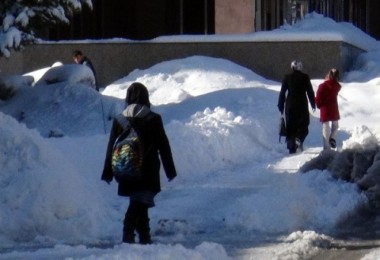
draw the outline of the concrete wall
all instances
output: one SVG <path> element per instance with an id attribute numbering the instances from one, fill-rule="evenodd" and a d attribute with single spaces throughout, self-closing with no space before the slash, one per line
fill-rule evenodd
<path id="1" fill-rule="evenodd" d="M 195 55 L 200 55 L 227 59 L 251 70 L 269 79 L 281 81 L 284 74 L 289 72 L 292 59 L 300 59 L 303 63 L 305 72 L 309 74 L 311 78 L 322 78 L 332 66 L 344 72 L 350 68 L 354 59 L 363 51 L 345 43 L 337 41 L 328 42 L 174 42 L 134 42 L 112 43 L 53 43 L 28 46 L 22 52 L 13 52 L 10 59 L 0 58 L 0 66 L 1 74 L 21 74 L 49 66 L 58 61 L 65 63 L 73 63 L 71 54 L 74 49 L 80 49 L 93 61 L 97 74 L 99 86 L 105 86 L 127 75 L 135 69 L 146 69 L 160 62 L 174 59 L 183 58 Z"/>

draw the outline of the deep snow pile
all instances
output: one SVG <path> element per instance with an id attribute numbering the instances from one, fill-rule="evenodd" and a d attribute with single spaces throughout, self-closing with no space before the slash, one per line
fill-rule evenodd
<path id="1" fill-rule="evenodd" d="M 37 131 L 28 129 L 22 124 L 18 123 L 15 119 L 0 113 L 0 155 L 0 162 L 2 166 L 0 178 L 1 208 L 0 217 L 1 221 L 0 230 L 0 240 L 3 247 L 14 246 L 14 243 L 36 242 L 53 243 L 46 238 L 67 242 L 81 240 L 86 237 L 100 235 L 98 224 L 99 219 L 104 217 L 104 212 L 98 210 L 105 204 L 101 194 L 95 193 L 88 186 L 86 180 L 70 161 L 58 150 L 45 139 L 41 137 Z M 87 203 L 96 199 L 98 204 Z"/>
<path id="2" fill-rule="evenodd" d="M 324 16 L 315 12 L 306 15 L 304 20 L 302 22 L 298 22 L 293 25 L 284 25 L 270 33 L 278 36 L 287 34 L 292 37 L 289 39 L 298 39 L 301 37 L 307 38 L 313 40 L 326 40 L 331 39 L 340 40 L 349 43 L 362 49 L 368 51 L 378 50 L 378 42 L 351 23 L 347 22 L 337 22 L 330 18 Z"/>
<path id="3" fill-rule="evenodd" d="M 32 129 L 37 129 L 43 137 L 56 136 L 83 136 L 89 134 L 103 134 L 110 130 L 111 120 L 114 115 L 123 108 L 124 102 L 116 98 L 108 97 L 99 95 L 95 90 L 93 85 L 94 77 L 90 69 L 85 66 L 75 64 L 63 65 L 62 64 L 39 70 L 32 75 L 4 77 L 0 78 L 0 82 L 2 82 L 13 89 L 13 95 L 11 100 L 0 101 L 0 108 L 1 112 L 12 116 Z"/>
<path id="4" fill-rule="evenodd" d="M 314 169 L 303 175 L 298 170 L 303 164 L 317 156 L 322 146 L 321 127 L 317 113 L 311 113 L 310 133 L 305 143 L 305 152 L 289 157 L 284 144 L 278 143 L 277 128 L 279 114 L 276 107 L 280 83 L 268 81 L 251 71 L 225 60 L 197 56 L 184 59 L 168 61 L 143 71 L 137 70 L 103 90 L 109 97 L 97 92 L 87 85 L 66 81 L 33 87 L 28 83 L 17 89 L 13 97 L 0 103 L 0 123 L 1 127 L 0 150 L 2 165 L 0 177 L 0 200 L 4 210 L 0 214 L 1 258 L 38 259 L 74 258 L 79 259 L 117 259 L 123 257 L 151 259 L 227 259 L 231 256 L 237 259 L 308 259 L 335 242 L 333 238 L 323 234 L 334 234 L 334 230 L 341 221 L 352 216 L 357 208 L 367 204 L 367 199 L 356 184 L 334 178 L 329 171 Z M 126 87 L 133 81 L 140 81 L 148 86 L 153 105 L 152 109 L 162 114 L 179 175 L 172 183 L 162 179 L 163 191 L 157 197 L 157 206 L 150 211 L 152 233 L 155 244 L 150 246 L 120 244 L 122 222 L 128 201 L 115 195 L 117 187 L 114 182 L 109 185 L 100 181 L 100 177 L 112 116 L 123 108 Z M 361 83 L 345 81 L 339 97 L 342 118 L 338 138 L 338 147 L 357 144 L 366 147 L 377 147 L 379 135 L 378 118 L 380 109 L 375 75 L 376 67 L 364 56 L 363 67 L 356 67 L 355 78 L 363 79 Z M 365 80 L 366 64 L 370 64 L 373 78 Z M 314 89 L 323 80 L 312 79 Z M 370 136 L 356 129 L 370 129 Z M 34 81 L 42 77 L 31 73 Z M 61 138 L 44 138 L 49 136 Z"/>
<path id="5" fill-rule="evenodd" d="M 196 42 L 219 41 L 229 42 L 238 41 L 253 41 L 257 42 L 262 41 L 266 42 L 287 41 L 339 41 L 343 41 L 367 51 L 374 51 L 378 50 L 379 42 L 349 22 L 337 22 L 329 18 L 315 12 L 305 15 L 304 19 L 292 25 L 287 24 L 271 31 L 262 31 L 244 34 L 227 35 L 221 34 L 203 36 L 193 35 L 161 36 L 153 40 L 157 42 L 168 42 L 172 41 L 181 42 Z"/>
<path id="6" fill-rule="evenodd" d="M 380 157 L 378 140 L 367 127 L 356 127 L 352 137 L 343 143 L 343 150 L 337 152 L 333 150 L 324 151 L 314 158 L 303 165 L 300 169 L 301 172 L 307 172 L 314 169 L 330 172 L 333 177 L 339 179 L 349 182 L 355 183 L 362 189 L 369 199 L 371 207 L 376 208 L 380 208 L 380 178 L 379 174 L 380 170 Z"/>
<path id="7" fill-rule="evenodd" d="M 231 61 L 215 58 L 209 58 L 201 56 L 193 56 L 182 59 L 178 66 L 173 66 L 172 61 L 168 61 L 160 63 L 146 70 L 135 70 L 126 77 L 115 82 L 106 87 L 106 89 L 101 94 L 124 98 L 127 87 L 135 81 L 142 82 L 149 88 L 151 101 L 154 105 L 158 105 L 182 102 L 191 97 L 227 89 L 240 89 L 255 86 L 260 87 L 264 87 L 276 84 L 275 82 L 266 79 L 246 68 L 239 66 Z"/>
<path id="8" fill-rule="evenodd" d="M 277 114 L 275 105 L 279 87 L 262 83 L 259 76 L 242 68 L 246 76 L 238 79 L 231 71 L 239 71 L 242 67 L 227 62 L 227 73 L 221 71 L 223 61 L 219 59 L 195 57 L 162 64 L 164 68 L 156 70 L 176 74 L 174 68 L 183 68 L 180 64 L 203 59 L 204 68 L 199 65 L 196 73 L 191 66 L 181 70 L 184 86 L 189 94 L 188 98 L 182 102 L 152 107 L 163 114 L 168 135 L 170 139 L 179 176 L 174 183 L 167 184 L 163 179 L 164 188 L 169 190 L 157 196 L 161 207 L 152 209 L 152 232 L 159 241 L 185 242 L 187 237 L 193 237 L 200 233 L 229 233 L 232 237 L 247 232 L 255 237 L 261 234 L 282 234 L 304 229 L 329 230 L 343 217 L 365 201 L 365 197 L 361 195 L 353 184 L 338 182 L 328 174 L 317 171 L 307 175 L 290 174 L 279 166 L 284 159 L 285 147 L 281 144 L 275 145 L 273 136 L 277 136 L 275 125 L 278 117 L 268 117 L 267 114 Z M 4 200 L 4 207 L 13 208 L 13 216 L 0 224 L 4 241 L 10 244 L 20 241 L 46 243 L 57 241 L 68 243 L 95 243 L 99 241 L 119 241 L 120 224 L 127 203 L 116 196 L 116 185 L 107 185 L 99 180 L 108 134 L 100 134 L 102 111 L 94 109 L 93 105 L 106 98 L 84 84 L 59 83 L 19 89 L 12 100 L 4 102 L 2 109 L 13 112 L 28 104 L 24 119 L 19 123 L 7 116 L 2 115 L 3 141 L 10 144 L 2 146 L 4 154 L 9 154 L 10 158 L 3 158 L 11 164 L 4 164 L 4 188 L 0 190 L 14 196 L 18 186 L 23 188 L 18 200 Z M 196 94 L 197 90 L 187 89 L 199 73 L 207 78 L 208 72 L 215 79 L 235 85 L 249 86 L 237 89 L 230 88 L 214 91 L 213 86 L 203 95 Z M 63 138 L 44 139 L 35 131 L 26 129 L 23 123 L 34 126 L 45 135 L 59 121 Z M 162 78 L 160 72 L 153 72 L 143 78 L 149 83 Z M 109 106 L 121 108 L 122 100 L 108 97 Z M 170 91 L 171 87 L 158 89 L 152 83 L 148 89 L 154 97 L 156 91 Z M 216 77 L 210 68 L 214 61 L 221 77 Z M 135 78 L 133 74 L 125 79 L 125 85 Z M 292 164 L 302 162 L 293 157 Z M 86 122 L 97 122 L 97 128 L 92 124 Z M 27 139 L 22 142 L 10 141 L 22 139 Z M 24 164 L 23 157 L 30 158 Z M 214 205 L 210 212 L 210 201 Z M 10 227 L 15 228 L 8 233 Z M 28 236 L 23 235 L 25 229 Z"/>

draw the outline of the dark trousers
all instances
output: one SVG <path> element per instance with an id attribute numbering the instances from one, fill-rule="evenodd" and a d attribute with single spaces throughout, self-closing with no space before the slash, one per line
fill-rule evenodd
<path id="1" fill-rule="evenodd" d="M 303 126 L 296 129 L 295 129 L 289 133 L 287 133 L 287 137 L 286 139 L 287 143 L 287 147 L 289 151 L 289 153 L 295 153 L 297 149 L 296 140 L 297 138 L 302 146 L 305 139 L 308 134 L 308 126 Z"/>
<path id="2" fill-rule="evenodd" d="M 296 140 L 297 138 L 302 146 L 304 144 L 303 143 L 307 136 L 309 132 L 308 128 L 309 124 L 309 116 L 308 112 L 304 116 L 302 112 L 298 115 L 293 115 L 291 114 L 287 116 L 286 120 L 287 134 L 286 139 L 287 143 L 287 147 L 289 151 L 289 153 L 295 153 L 297 149 Z"/>

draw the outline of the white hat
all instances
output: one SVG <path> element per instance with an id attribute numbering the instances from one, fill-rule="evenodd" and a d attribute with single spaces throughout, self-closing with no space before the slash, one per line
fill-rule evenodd
<path id="1" fill-rule="evenodd" d="M 291 62 L 291 67 L 294 71 L 295 70 L 301 71 L 303 67 L 302 62 L 297 60 L 295 60 Z"/>

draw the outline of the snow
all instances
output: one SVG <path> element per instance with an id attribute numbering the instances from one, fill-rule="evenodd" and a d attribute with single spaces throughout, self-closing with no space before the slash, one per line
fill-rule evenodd
<path id="1" fill-rule="evenodd" d="M 195 36 L 191 35 L 171 36 L 162 36 L 153 40 L 159 42 L 177 41 L 182 42 L 197 41 L 262 41 L 266 42 L 271 41 L 344 41 L 355 46 L 368 51 L 378 50 L 377 41 L 350 23 L 342 22 L 338 23 L 331 19 L 327 18 L 320 14 L 314 12 L 306 15 L 304 20 L 291 26 L 289 25 L 284 25 L 272 31 L 264 31 L 252 33 L 235 35 L 215 35 Z"/>
<path id="2" fill-rule="evenodd" d="M 0 101 L 0 160 L 2 167 L 0 178 L 0 259 L 265 259 L 304 259 L 314 256 L 335 242 L 331 235 L 338 224 L 368 202 L 356 185 L 333 178 L 329 172 L 316 170 L 303 174 L 297 170 L 306 162 L 317 156 L 322 148 L 321 126 L 318 112 L 311 112 L 310 132 L 305 142 L 305 152 L 294 155 L 288 155 L 285 145 L 278 142 L 277 125 L 280 116 L 276 106 L 281 83 L 265 79 L 252 71 L 226 60 L 200 56 L 162 62 L 146 70 L 136 70 L 106 87 L 100 94 L 83 79 L 91 78 L 91 71 L 68 65 L 57 65 L 15 77 L 1 77 L 0 80 L 15 88 L 15 94 L 10 100 Z M 156 197 L 157 206 L 149 210 L 154 245 L 130 245 L 121 243 L 122 220 L 129 200 L 117 196 L 117 186 L 114 181 L 110 185 L 100 180 L 112 117 L 122 110 L 127 87 L 134 81 L 143 82 L 149 89 L 153 110 L 162 115 L 178 172 L 177 178 L 169 184 L 162 174 L 162 192 Z M 324 36 L 318 25 L 325 29 L 332 24 L 336 35 L 348 40 L 361 39 L 361 45 L 374 52 L 360 56 L 354 70 L 344 76 L 339 101 L 341 115 L 338 148 L 371 147 L 378 144 L 380 130 L 378 126 L 380 112 L 379 95 L 380 47 L 377 42 L 348 24 L 339 24 L 315 14 L 299 24 L 265 33 L 280 40 L 284 30 L 307 40 L 309 35 Z M 375 259 L 380 253 L 374 249 L 362 259 Z M 311 81 L 315 90 L 323 80 L 322 76 Z"/>

